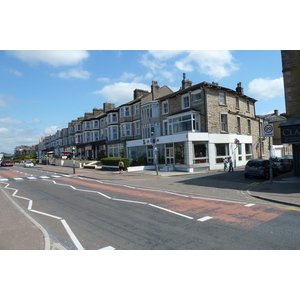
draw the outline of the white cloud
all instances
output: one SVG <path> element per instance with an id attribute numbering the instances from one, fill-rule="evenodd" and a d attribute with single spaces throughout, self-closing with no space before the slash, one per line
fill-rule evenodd
<path id="1" fill-rule="evenodd" d="M 210 76 L 215 80 L 218 80 L 231 75 L 233 72 L 238 70 L 238 66 L 235 64 L 234 59 L 230 51 L 224 50 L 193 50 L 189 51 L 177 50 L 158 50 L 154 51 L 149 51 L 143 56 L 140 63 L 152 70 L 154 74 L 160 73 L 164 78 L 167 73 L 165 69 L 174 66 L 178 69 L 185 72 L 191 72 L 196 70 L 203 74 Z M 173 80 L 173 77 L 168 77 L 172 80 Z"/>
<path id="2" fill-rule="evenodd" d="M 97 78 L 97 81 L 102 82 L 110 82 L 110 78 Z"/>
<path id="3" fill-rule="evenodd" d="M 11 124 L 15 125 L 22 124 L 23 122 L 23 121 L 15 119 L 8 117 L 4 117 L 6 118 L 0 118 L 0 123 Z"/>
<path id="4" fill-rule="evenodd" d="M 53 126 L 55 125 L 51 126 L 46 128 L 45 127 L 44 134 L 41 135 L 43 136 L 47 136 L 53 134 L 55 134 L 59 128 L 58 126 Z"/>
<path id="5" fill-rule="evenodd" d="M 122 81 L 126 81 L 126 80 L 134 78 L 136 75 L 133 73 L 123 72 L 123 73 L 120 78 L 119 80 Z"/>
<path id="6" fill-rule="evenodd" d="M 136 89 L 140 89 L 150 91 L 150 87 L 147 85 L 140 83 L 135 82 L 127 83 L 123 82 L 119 82 L 111 85 L 107 85 L 102 89 L 93 93 L 98 94 L 99 94 L 103 96 L 108 102 L 116 103 L 120 103 L 122 104 L 127 102 L 133 100 L 133 91 Z"/>
<path id="7" fill-rule="evenodd" d="M 281 77 L 276 79 L 262 78 L 255 79 L 250 82 L 248 86 L 249 95 L 254 98 L 259 99 L 267 100 L 284 94 L 284 88 L 283 77 Z"/>
<path id="8" fill-rule="evenodd" d="M 24 75 L 20 72 L 16 70 L 11 70 L 13 69 L 9 70 L 11 73 L 19 77 L 23 76 Z"/>
<path id="9" fill-rule="evenodd" d="M 200 73 L 208 75 L 214 79 L 217 80 L 231 75 L 233 72 L 238 70 L 238 66 L 234 63 L 234 59 L 230 52 L 226 50 L 204 50 L 198 51 L 194 50 L 189 52 L 189 54 L 181 60 L 174 62 L 177 68 L 183 71 L 193 71 L 194 68 L 197 68 Z"/>
<path id="10" fill-rule="evenodd" d="M 34 123 L 41 123 L 42 122 L 39 118 L 35 118 L 31 121 Z"/>
<path id="11" fill-rule="evenodd" d="M 66 66 L 75 65 L 81 63 L 85 59 L 89 57 L 88 51 L 82 50 L 14 50 L 6 52 L 14 56 L 27 63 L 33 64 L 42 63 L 48 64 L 55 67 L 62 66 Z"/>
<path id="12" fill-rule="evenodd" d="M 56 75 L 60 78 L 67 79 L 72 78 L 85 79 L 83 80 L 89 79 L 90 75 L 91 74 L 87 71 L 79 69 L 70 69 L 70 70 L 65 72 L 65 71 L 59 73 Z"/>
<path id="13" fill-rule="evenodd" d="M 0 94 L 0 107 L 8 107 L 9 105 L 8 103 L 13 101 L 14 99 L 14 97 L 2 94 Z"/>
<path id="14" fill-rule="evenodd" d="M 10 131 L 6 128 L 2 128 L 4 127 L 0 128 L 0 132 L 1 134 L 5 134 L 9 132 Z"/>

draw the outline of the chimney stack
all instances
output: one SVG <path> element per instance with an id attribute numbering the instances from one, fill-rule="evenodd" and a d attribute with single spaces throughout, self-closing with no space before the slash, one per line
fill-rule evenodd
<path id="1" fill-rule="evenodd" d="M 186 75 L 187 74 L 183 73 L 182 88 L 183 89 L 185 89 L 192 86 L 192 81 L 186 79 Z"/>
<path id="2" fill-rule="evenodd" d="M 236 91 L 237 92 L 241 94 L 244 94 L 244 90 L 242 86 L 242 82 L 240 82 L 237 84 Z"/>

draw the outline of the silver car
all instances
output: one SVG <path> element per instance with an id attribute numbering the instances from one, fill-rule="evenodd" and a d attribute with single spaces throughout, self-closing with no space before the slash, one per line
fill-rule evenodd
<path id="1" fill-rule="evenodd" d="M 274 163 L 277 165 L 278 169 L 278 171 L 282 173 L 287 172 L 293 169 L 293 165 L 291 161 L 289 161 L 289 159 L 281 157 L 280 158 L 276 158 L 274 159 Z"/>
<path id="2" fill-rule="evenodd" d="M 27 161 L 24 163 L 24 167 L 34 167 L 34 166 L 33 162 L 29 161 Z"/>

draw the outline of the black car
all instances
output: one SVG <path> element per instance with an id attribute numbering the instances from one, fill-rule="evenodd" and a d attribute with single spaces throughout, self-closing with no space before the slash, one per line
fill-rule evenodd
<path id="1" fill-rule="evenodd" d="M 247 178 L 250 176 L 255 176 L 262 177 L 266 179 L 270 179 L 270 161 L 266 159 L 254 159 L 248 161 L 245 167 L 244 174 L 245 178 Z M 276 176 L 278 173 L 278 169 L 277 165 L 273 162 L 272 161 L 272 166 L 273 176 Z"/>

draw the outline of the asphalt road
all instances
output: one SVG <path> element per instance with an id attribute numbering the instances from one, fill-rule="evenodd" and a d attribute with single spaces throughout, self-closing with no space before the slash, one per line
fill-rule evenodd
<path id="1" fill-rule="evenodd" d="M 253 182 L 245 179 L 239 173 L 188 175 L 183 177 L 158 179 L 155 188 L 144 189 L 139 181 L 133 186 L 110 182 L 46 173 L 36 169 L 25 170 L 16 165 L 12 170 L 0 170 L 1 177 L 6 171 L 9 176 L 20 179 L 9 180 L 9 192 L 17 195 L 16 201 L 38 222 L 47 230 L 53 243 L 59 244 L 66 249 L 115 249 L 119 250 L 132 249 L 137 250 L 142 249 L 149 250 L 172 249 L 182 250 L 203 249 L 300 249 L 300 234 L 297 229 L 300 224 L 299 211 L 287 209 L 252 201 L 243 193 L 245 187 Z M 189 184 L 191 193 L 183 193 L 181 187 Z M 200 181 L 202 186 L 195 193 L 195 188 Z M 22 174 L 18 171 L 27 172 L 27 174 Z"/>

